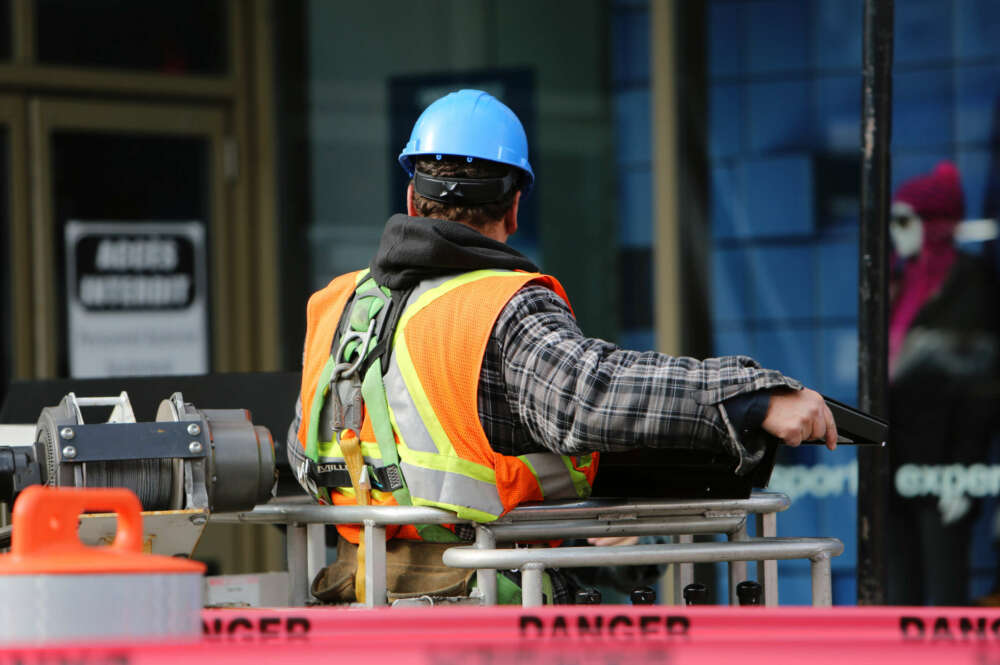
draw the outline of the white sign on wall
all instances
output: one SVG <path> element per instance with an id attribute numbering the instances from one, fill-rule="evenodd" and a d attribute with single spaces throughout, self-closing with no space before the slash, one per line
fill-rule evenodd
<path id="1" fill-rule="evenodd" d="M 199 374 L 209 372 L 208 313 L 204 224 L 200 222 L 104 222 L 71 220 L 65 227 L 67 291 L 67 331 L 70 375 L 75 378 L 153 375 Z"/>

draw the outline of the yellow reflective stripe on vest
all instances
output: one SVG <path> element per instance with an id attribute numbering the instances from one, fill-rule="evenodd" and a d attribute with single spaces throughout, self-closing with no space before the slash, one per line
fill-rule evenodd
<path id="1" fill-rule="evenodd" d="M 339 445 L 335 440 L 328 442 L 319 442 L 319 452 L 317 462 L 322 463 L 339 462 L 344 460 L 343 453 Z M 374 459 L 381 460 L 381 452 L 376 442 L 361 441 L 360 445 L 363 456 L 367 459 Z"/>
<path id="2" fill-rule="evenodd" d="M 576 493 L 580 498 L 586 498 L 590 496 L 592 488 L 585 474 L 574 467 L 571 459 L 567 455 L 560 458 L 563 462 L 575 487 Z M 592 454 L 587 454 L 587 464 L 580 465 L 586 468 L 593 462 Z"/>
<path id="3" fill-rule="evenodd" d="M 405 461 L 411 466 L 458 473 L 493 486 L 495 491 L 495 473 L 492 468 L 458 457 L 449 441 L 448 447 L 452 455 L 443 455 L 437 452 L 426 452 L 410 448 L 407 444 L 396 416 L 390 400 L 389 412 L 391 421 L 397 436 L 397 448 L 399 452 L 401 462 Z M 437 427 L 441 432 L 441 436 L 446 436 L 438 422 Z M 408 393 L 412 397 L 414 393 Z"/>
<path id="4" fill-rule="evenodd" d="M 410 450 L 429 453 L 438 453 L 438 449 L 426 427 L 416 406 L 406 386 L 397 361 L 397 352 L 393 352 L 389 362 L 389 366 L 384 378 L 384 385 L 389 405 L 390 421 L 397 434 L 397 443 L 404 445 Z M 403 442 L 403 432 L 405 432 L 405 442 Z"/>
<path id="5" fill-rule="evenodd" d="M 401 332 L 412 317 L 436 299 L 459 287 L 481 279 L 494 276 L 518 275 L 509 271 L 499 270 L 477 270 L 457 276 L 446 281 L 442 284 L 432 288 L 423 293 L 407 307 L 397 326 L 396 336 L 397 342 Z"/>

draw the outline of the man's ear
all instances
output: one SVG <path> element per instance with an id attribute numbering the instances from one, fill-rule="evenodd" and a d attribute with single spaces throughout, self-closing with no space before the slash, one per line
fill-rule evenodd
<path id="1" fill-rule="evenodd" d="M 522 192 L 520 190 L 515 193 L 512 205 L 504 217 L 504 229 L 507 235 L 510 236 L 516 232 L 518 227 L 518 219 L 519 203 Z"/>
<path id="2" fill-rule="evenodd" d="M 406 205 L 407 215 L 414 217 L 419 216 L 415 207 L 413 200 L 414 193 L 414 189 L 412 182 L 408 185 L 406 195 Z"/>

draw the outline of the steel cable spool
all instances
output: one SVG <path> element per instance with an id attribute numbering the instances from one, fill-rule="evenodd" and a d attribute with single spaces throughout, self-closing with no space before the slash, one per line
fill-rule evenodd
<path id="1" fill-rule="evenodd" d="M 143 554 L 143 534 L 141 508 L 136 496 L 126 489 L 84 489 L 31 486 L 19 495 L 13 510 L 14 530 L 11 553 L 0 557 L 0 646 L 30 645 L 87 640 L 199 639 L 204 564 L 181 558 Z M 82 512 L 114 512 L 117 517 L 117 530 L 111 547 L 86 547 L 77 536 L 77 522 Z"/>
<path id="2" fill-rule="evenodd" d="M 73 399 L 65 399 L 57 406 L 43 409 L 36 427 L 36 439 L 40 447 L 45 484 L 52 486 L 67 486 L 101 488 L 114 487 L 127 488 L 136 494 L 144 510 L 160 510 L 181 508 L 172 499 L 174 467 L 172 460 L 152 459 L 89 462 L 77 464 L 66 464 L 73 459 L 66 456 L 66 446 L 62 445 L 60 433 L 64 428 L 82 425 L 82 419 Z"/>
<path id="3" fill-rule="evenodd" d="M 164 460 L 133 460 L 116 462 L 92 462 L 84 465 L 85 487 L 103 488 L 110 487 L 128 488 L 136 494 L 145 510 L 162 510 L 171 508 L 170 503 L 173 473 L 172 464 Z"/>
<path id="4" fill-rule="evenodd" d="M 35 445 L 18 448 L 0 446 L 0 500 L 12 501 L 23 488 L 38 483 L 54 487 L 127 488 L 135 494 L 146 511 L 197 509 L 225 511 L 247 510 L 270 499 L 276 480 L 274 443 L 268 428 L 253 425 L 247 409 L 199 410 L 176 393 L 161 403 L 154 423 L 136 423 L 127 394 L 112 397 L 78 397 L 71 392 L 57 406 L 43 408 L 35 427 Z M 110 407 L 114 408 L 107 422 L 85 423 L 80 407 Z"/>

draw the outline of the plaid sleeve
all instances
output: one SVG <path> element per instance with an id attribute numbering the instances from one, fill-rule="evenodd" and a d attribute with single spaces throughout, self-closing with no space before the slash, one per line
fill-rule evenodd
<path id="1" fill-rule="evenodd" d="M 551 289 L 531 284 L 513 297 L 496 322 L 493 335 L 499 347 L 507 398 L 512 414 L 519 420 L 534 441 L 559 454 L 577 454 L 592 451 L 614 451 L 639 447 L 695 449 L 742 454 L 742 447 L 721 403 L 728 398 L 753 391 L 779 387 L 801 388 L 801 384 L 776 371 L 764 369 L 748 356 L 734 356 L 702 360 L 621 349 L 607 341 L 583 336 L 566 304 Z"/>

